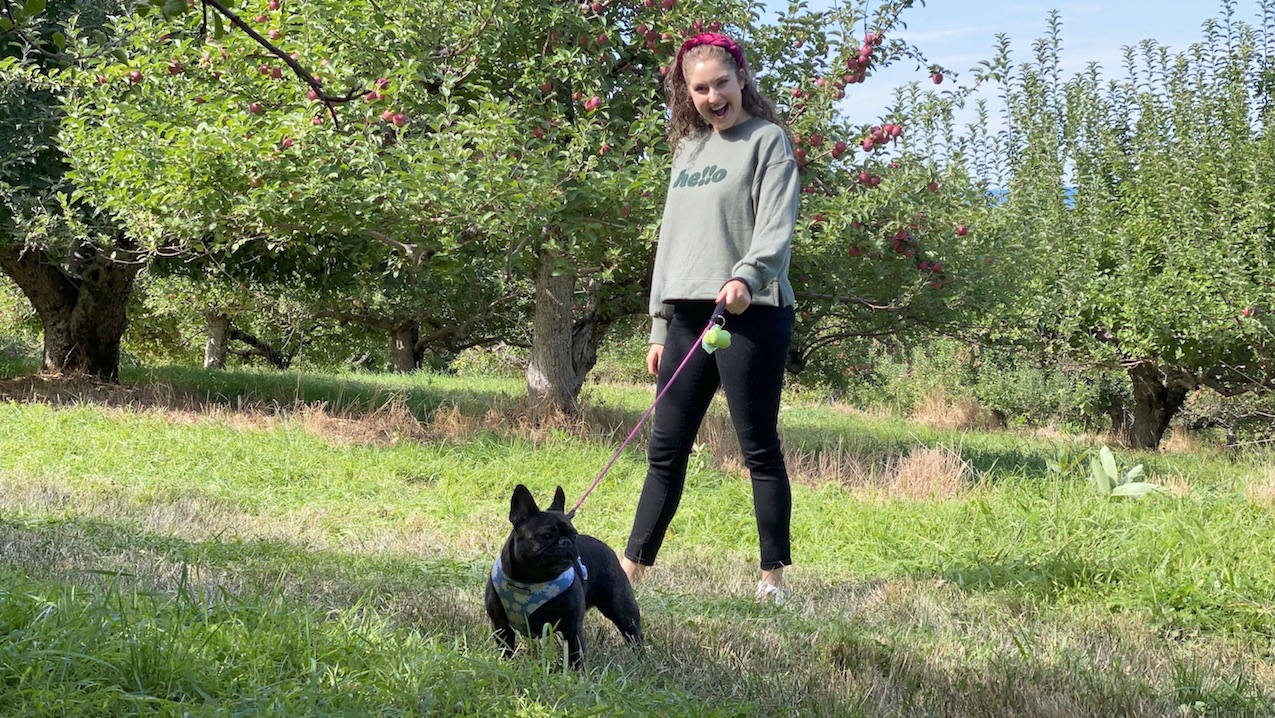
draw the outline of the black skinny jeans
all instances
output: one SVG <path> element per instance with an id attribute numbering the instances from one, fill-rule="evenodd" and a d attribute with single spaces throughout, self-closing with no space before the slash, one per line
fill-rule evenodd
<path id="1" fill-rule="evenodd" d="M 658 372 L 657 391 L 663 389 L 689 350 L 695 353 L 655 409 L 648 458 L 649 466 L 624 556 L 644 566 L 653 564 L 683 493 L 688 462 L 699 427 L 719 385 L 723 388 L 730 414 L 751 480 L 763 571 L 791 564 L 790 545 L 791 489 L 776 427 L 786 360 L 795 322 L 793 307 L 751 306 L 739 315 L 726 313 L 726 328 L 732 335 L 732 345 L 710 355 L 696 347 L 714 308 L 714 302 L 679 302 L 675 306 Z"/>

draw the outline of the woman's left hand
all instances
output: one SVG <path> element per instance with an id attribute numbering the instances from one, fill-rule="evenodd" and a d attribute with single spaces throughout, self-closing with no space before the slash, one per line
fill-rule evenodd
<path id="1" fill-rule="evenodd" d="M 751 290 L 743 280 L 731 279 L 720 289 L 716 299 L 716 303 L 725 303 L 726 310 L 733 314 L 740 314 L 751 305 Z"/>

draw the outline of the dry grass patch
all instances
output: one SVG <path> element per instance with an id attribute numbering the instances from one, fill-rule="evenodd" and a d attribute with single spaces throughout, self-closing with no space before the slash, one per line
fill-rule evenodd
<path id="1" fill-rule="evenodd" d="M 961 457 L 959 451 L 942 446 L 930 447 L 919 446 L 912 449 L 908 456 L 899 461 L 886 488 L 890 495 L 918 499 L 946 499 L 962 495 L 970 488 L 973 467 Z"/>
<path id="2" fill-rule="evenodd" d="M 1160 451 L 1164 453 L 1181 454 L 1200 454 L 1212 449 L 1214 445 L 1210 442 L 1201 439 L 1201 437 L 1188 431 L 1177 429 L 1171 429 L 1163 439 L 1159 447 Z"/>
<path id="3" fill-rule="evenodd" d="M 1275 508 L 1275 467 L 1267 467 L 1265 475 L 1253 476 L 1246 487 L 1245 493 L 1248 499 L 1256 503 L 1269 507 Z"/>
<path id="4" fill-rule="evenodd" d="M 919 423 L 939 428 L 963 431 L 987 431 L 1005 428 L 1004 422 L 997 418 L 993 412 L 981 406 L 979 402 L 972 398 L 962 398 L 954 402 L 949 400 L 945 393 L 941 392 L 927 393 L 918 406 L 914 407 L 912 418 Z"/>

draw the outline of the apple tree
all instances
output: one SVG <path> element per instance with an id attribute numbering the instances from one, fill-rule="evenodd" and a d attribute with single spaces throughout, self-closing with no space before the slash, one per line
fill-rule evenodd
<path id="1" fill-rule="evenodd" d="M 43 330 L 42 370 L 50 372 L 83 373 L 111 381 L 118 377 L 120 339 L 127 322 L 125 307 L 144 262 L 124 227 L 77 195 L 67 176 L 68 162 L 56 139 L 63 116 L 60 74 L 80 61 L 67 42 L 73 31 L 100 38 L 99 46 L 107 46 L 111 15 L 123 11 L 122 4 L 105 0 L 29 0 L 23 4 L 5 0 L 0 18 L 0 271 L 15 282 L 38 316 Z"/>
<path id="2" fill-rule="evenodd" d="M 795 151 L 802 170 L 803 193 L 794 249 L 792 280 L 800 308 L 788 367 L 834 386 L 851 380 L 874 342 L 903 347 L 936 335 L 977 336 L 982 307 L 1004 284 L 1005 273 L 988 262 L 996 236 L 983 231 L 989 205 L 986 184 L 966 170 L 963 158 L 972 152 L 972 141 L 955 128 L 954 114 L 972 88 L 938 87 L 951 72 L 926 61 L 920 49 L 895 36 L 911 1 L 859 4 L 819 13 L 804 12 L 799 5 L 772 26 L 758 27 L 753 40 L 770 55 L 762 85 L 788 120 Z M 842 108 L 857 101 L 857 90 L 886 66 L 898 63 L 913 64 L 919 79 L 894 89 L 892 103 L 878 109 L 879 121 L 863 124 L 847 122 Z"/>
<path id="3" fill-rule="evenodd" d="M 923 292 L 949 288 L 953 274 L 937 247 L 957 229 L 919 207 L 940 196 L 929 169 L 874 194 L 860 177 L 881 155 L 853 158 L 845 147 L 898 142 L 898 131 L 837 125 L 835 97 L 881 64 L 920 55 L 897 40 L 883 41 L 911 0 L 852 6 L 826 14 L 795 3 L 774 27 L 760 22 L 756 6 L 669 0 L 616 1 L 571 5 L 505 3 L 497 9 L 482 5 L 253 1 L 235 12 L 218 4 L 216 13 L 130 16 L 118 26 L 130 43 L 119 54 L 85 66 L 69 92 L 62 136 L 81 195 L 109 209 L 146 250 L 218 251 L 248 241 L 324 252 L 340 241 L 376 242 L 386 249 L 386 267 L 415 276 L 450 274 L 450 286 L 482 285 L 504 291 L 532 314 L 532 359 L 527 375 L 532 404 L 569 412 L 609 322 L 644 307 L 644 283 L 667 166 L 660 79 L 683 36 L 705 29 L 722 29 L 747 41 L 764 90 L 772 97 L 806 82 L 812 95 L 785 106 L 802 161 L 823 204 L 808 202 L 800 252 L 823 284 L 805 292 L 828 309 L 825 326 L 836 326 L 841 306 L 864 307 L 880 317 L 921 316 Z M 834 290 L 851 269 L 853 233 L 866 227 L 865 238 L 890 251 L 890 269 L 865 261 L 857 276 L 874 285 L 868 302 L 847 302 Z M 922 250 L 893 237 L 924 228 L 934 239 Z M 949 307 L 951 288 L 931 308 Z"/>
<path id="4" fill-rule="evenodd" d="M 989 69 L 1002 84 L 1006 129 L 986 159 L 1006 179 L 1004 200 L 991 215 L 994 230 L 1023 249 L 1009 260 L 1020 266 L 1021 290 L 1004 296 L 993 340 L 1029 348 L 1057 362 L 1122 370 L 1130 379 L 1134 405 L 1127 437 L 1135 448 L 1155 449 L 1191 391 L 1204 386 L 1225 395 L 1270 390 L 1273 381 L 1271 308 L 1275 306 L 1271 254 L 1275 225 L 1275 119 L 1271 102 L 1272 1 L 1261 0 L 1262 26 L 1254 27 L 1236 17 L 1233 4 L 1222 4 L 1223 18 L 1205 24 L 1203 40 L 1178 53 L 1151 40 L 1125 49 L 1122 69 L 1093 65 L 1067 79 L 1061 71 L 1059 17 L 1053 13 L 1049 35 L 1035 43 L 1033 57 L 1014 66 L 1006 40 Z"/>

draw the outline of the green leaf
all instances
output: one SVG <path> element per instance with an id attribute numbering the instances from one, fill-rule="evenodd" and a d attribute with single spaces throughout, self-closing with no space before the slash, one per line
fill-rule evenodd
<path id="1" fill-rule="evenodd" d="M 0 32 L 7 32 L 13 28 L 13 22 L 7 17 L 0 17 Z"/>
<path id="2" fill-rule="evenodd" d="M 222 16 L 218 13 L 213 13 L 214 24 L 213 35 L 214 39 L 220 39 L 224 36 L 225 32 Z"/>
<path id="3" fill-rule="evenodd" d="M 1106 473 L 1098 457 L 1091 457 L 1091 478 L 1101 493 L 1105 495 L 1110 494 L 1112 489 L 1111 479 Z"/>
<path id="4" fill-rule="evenodd" d="M 1129 483 L 1141 478 L 1144 474 L 1144 468 L 1142 464 L 1138 464 L 1131 468 L 1121 479 L 1121 483 Z"/>
<path id="5" fill-rule="evenodd" d="M 1120 485 L 1111 491 L 1111 496 L 1115 496 L 1139 498 L 1151 493 L 1159 492 L 1163 490 L 1159 485 L 1146 482 L 1133 482 Z"/>
<path id="6" fill-rule="evenodd" d="M 1109 447 L 1103 446 L 1100 452 L 1101 464 L 1106 473 L 1109 478 L 1113 479 L 1119 476 L 1118 470 L 1114 456 Z"/>
<path id="7" fill-rule="evenodd" d="M 28 17 L 32 17 L 41 13 L 45 10 L 46 4 L 45 0 L 28 0 L 24 6 L 24 14 Z"/>
<path id="8" fill-rule="evenodd" d="M 60 51 L 65 49 L 66 43 L 65 35 L 60 32 L 54 32 L 51 37 L 52 41 L 57 49 Z"/>

